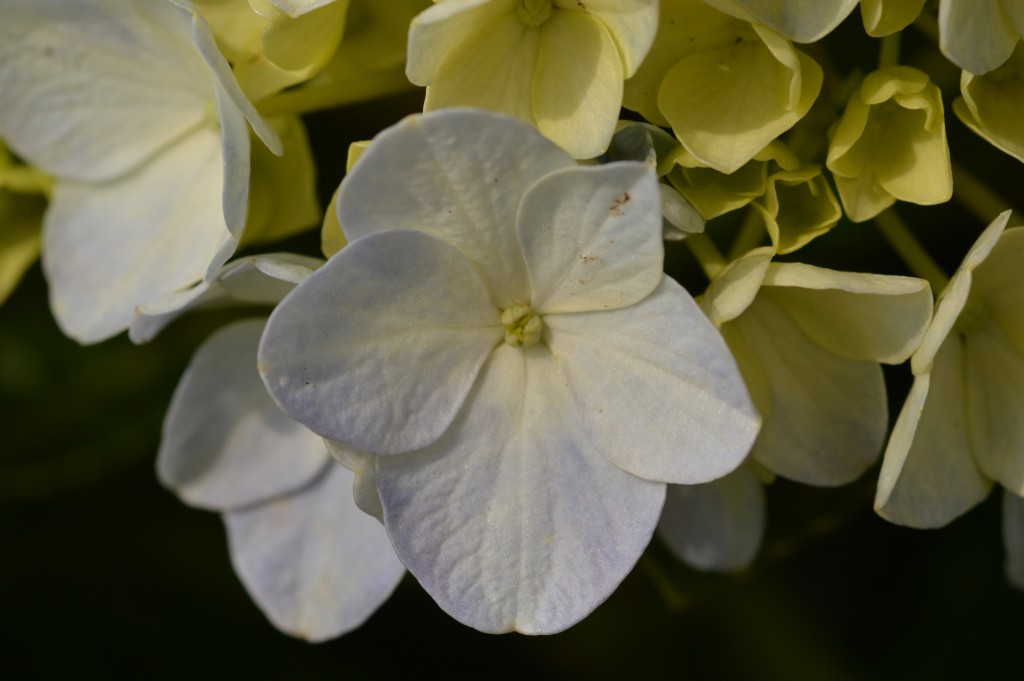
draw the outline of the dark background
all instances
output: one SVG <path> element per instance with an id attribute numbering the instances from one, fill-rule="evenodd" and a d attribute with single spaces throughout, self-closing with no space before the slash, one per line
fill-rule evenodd
<path id="1" fill-rule="evenodd" d="M 890 679 L 993 678 L 1018 669 L 1024 596 L 1005 585 L 998 494 L 942 531 L 915 531 L 889 525 L 870 511 L 877 467 L 848 487 L 825 491 L 780 481 L 768 489 L 768 538 L 756 565 L 739 575 L 704 575 L 684 569 L 656 543 L 613 596 L 578 626 L 551 637 L 487 636 L 463 627 L 441 612 L 410 577 L 362 628 L 333 642 L 313 646 L 276 632 L 249 599 L 229 566 L 224 530 L 218 515 L 189 509 L 157 484 L 153 470 L 162 418 L 179 375 L 199 342 L 226 321 L 253 311 L 195 314 L 178 321 L 149 346 L 135 347 L 123 337 L 86 349 L 63 337 L 48 312 L 44 279 L 37 265 L 0 311 L 0 674 L 3 678 L 377 678 L 434 673 L 452 678 L 529 676 L 543 678 Z M 366 138 L 419 107 L 420 94 L 412 94 L 307 117 L 320 168 L 320 195 L 329 198 L 342 174 L 349 141 Z M 864 271 L 904 272 L 872 224 L 843 224 L 798 254 L 801 260 Z M 942 265 L 952 270 L 985 224 L 952 204 L 900 210 Z M 946 107 L 952 156 L 1014 202 L 1019 200 L 1021 166 L 967 132 Z M 877 48 L 851 19 L 830 40 L 843 47 L 830 53 L 845 73 Z M 667 270 L 697 292 L 702 279 L 683 245 L 668 246 Z M 887 370 L 894 414 L 909 384 L 903 367 Z M 957 72 L 941 65 L 928 72 L 954 95 Z M 284 244 L 287 249 L 316 253 L 317 233 Z M 909 32 L 904 51 L 913 60 L 916 40 Z M 727 239 L 728 223 L 712 234 Z"/>

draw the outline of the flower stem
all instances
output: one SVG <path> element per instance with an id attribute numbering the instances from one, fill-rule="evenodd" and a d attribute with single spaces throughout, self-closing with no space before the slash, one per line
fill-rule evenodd
<path id="1" fill-rule="evenodd" d="M 1012 207 L 1009 203 L 960 165 L 954 163 L 952 167 L 954 183 L 954 198 L 983 222 L 987 224 L 997 215 Z"/>
<path id="2" fill-rule="evenodd" d="M 927 253 L 905 223 L 892 209 L 888 209 L 876 216 L 874 220 L 883 236 L 900 256 L 914 274 L 928 281 L 933 291 L 936 295 L 946 288 L 949 278 Z"/>
<path id="3" fill-rule="evenodd" d="M 727 262 L 717 247 L 707 234 L 703 233 L 689 234 L 683 243 L 687 244 L 704 273 L 709 280 L 714 280 L 726 266 Z"/>
<path id="4" fill-rule="evenodd" d="M 879 59 L 879 68 L 882 69 L 897 66 L 899 63 L 901 36 L 901 32 L 897 31 L 882 38 Z"/>
<path id="5" fill-rule="evenodd" d="M 755 209 L 749 207 L 738 232 L 729 249 L 728 256 L 731 261 L 740 257 L 750 250 L 759 246 L 763 243 L 765 232 L 762 218 Z"/>

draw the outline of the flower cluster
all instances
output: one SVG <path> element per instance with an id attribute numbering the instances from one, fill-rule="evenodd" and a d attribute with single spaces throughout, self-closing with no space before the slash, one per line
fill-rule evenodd
<path id="1" fill-rule="evenodd" d="M 0 302 L 40 256 L 54 316 L 67 335 L 86 344 L 124 333 L 143 344 L 190 310 L 230 307 L 248 311 L 199 345 L 170 403 L 157 460 L 158 477 L 188 504 L 223 514 L 234 569 L 256 602 L 278 629 L 313 641 L 355 629 L 385 601 L 407 571 L 450 616 L 483 632 L 557 633 L 586 617 L 618 587 L 656 535 L 682 561 L 701 570 L 737 571 L 755 562 L 770 515 L 764 489 L 779 477 L 824 488 L 869 481 L 881 517 L 912 528 L 944 525 L 1003 487 L 1008 577 L 1024 589 L 1024 227 L 1012 227 L 1007 205 L 950 158 L 949 129 L 1023 162 L 1024 4 L 1004 0 L 973 3 L 876 0 L 289 0 L 6 0 L 0 39 Z M 332 165 L 302 115 L 386 96 L 425 85 L 418 111 L 350 149 L 344 178 L 329 177 L 333 196 L 322 211 L 316 175 Z M 960 219 L 971 248 L 948 278 L 902 219 L 955 198 L 977 217 Z M 872 228 L 878 228 L 903 264 L 854 258 Z M 261 252 L 311 228 L 321 230 L 319 253 Z M 835 57 L 841 29 L 872 48 L 854 69 Z M 934 39 L 927 56 L 900 52 L 900 35 L 914 29 Z M 933 64 L 962 69 L 958 84 Z"/>

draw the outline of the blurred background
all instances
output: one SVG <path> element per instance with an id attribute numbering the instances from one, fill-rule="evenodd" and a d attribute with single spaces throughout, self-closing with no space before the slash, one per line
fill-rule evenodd
<path id="1" fill-rule="evenodd" d="M 768 489 L 768 535 L 755 566 L 737 575 L 706 575 L 683 568 L 657 541 L 614 595 L 583 622 L 555 637 L 487 636 L 461 626 L 438 609 L 410 576 L 362 628 L 330 643 L 311 645 L 276 632 L 250 600 L 229 565 L 224 529 L 218 515 L 190 509 L 156 482 L 154 466 L 162 418 L 181 373 L 198 343 L 227 321 L 263 310 L 194 313 L 176 322 L 149 346 L 135 347 L 123 337 L 83 348 L 60 334 L 47 308 L 45 281 L 37 264 L 0 311 L 0 676 L 6 678 L 171 678 L 254 677 L 375 679 L 401 676 L 575 678 L 855 679 L 990 678 L 1017 669 L 1024 596 L 1004 584 L 999 494 L 941 531 L 916 531 L 888 525 L 871 511 L 877 467 L 850 486 L 827 491 L 779 481 Z M 369 137 L 422 105 L 421 93 L 412 93 L 306 117 L 319 167 L 319 192 L 325 205 L 343 173 L 348 143 Z M 799 253 L 800 260 L 863 271 L 906 273 L 872 225 L 844 223 Z M 985 224 L 954 205 L 899 209 L 941 264 L 951 271 Z M 953 157 L 1012 201 L 1019 201 L 1021 165 L 976 139 L 949 113 L 947 123 Z M 666 270 L 698 294 L 704 283 L 684 244 L 669 244 Z M 909 386 L 908 371 L 887 368 L 893 417 Z M 852 60 L 863 42 L 847 21 L 835 41 L 852 46 L 832 58 Z M 318 254 L 319 233 L 314 231 L 274 249 Z M 927 69 L 949 95 L 956 92 L 957 71 L 933 63 Z M 728 237 L 729 221 L 711 228 L 714 238 Z"/>

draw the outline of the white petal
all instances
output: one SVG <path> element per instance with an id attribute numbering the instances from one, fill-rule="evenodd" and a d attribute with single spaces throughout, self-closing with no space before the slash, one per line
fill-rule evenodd
<path id="1" fill-rule="evenodd" d="M 976 505 L 988 495 L 993 483 L 982 474 L 974 461 L 967 433 L 968 418 L 965 389 L 963 347 L 959 338 L 953 337 L 942 343 L 930 372 L 917 376 L 895 425 L 885 452 L 875 500 L 875 510 L 884 518 L 898 524 L 921 528 L 941 527 Z"/>
<path id="2" fill-rule="evenodd" d="M 974 0 L 967 2 L 960 0 L 940 0 L 939 8 L 940 47 L 944 55 L 959 67 L 977 75 L 993 70 L 1009 58 L 1020 35 L 1003 9 L 1003 0 Z"/>
<path id="3" fill-rule="evenodd" d="M 499 114 L 470 110 L 446 110 L 409 118 L 380 134 L 342 184 L 338 207 L 340 221 L 350 241 L 367 234 L 394 229 L 419 229 L 454 245 L 478 266 L 498 307 L 507 308 L 527 289 L 526 273 L 514 227 L 516 210 L 525 190 L 543 175 L 575 164 L 563 151 L 524 123 Z"/>
<path id="4" fill-rule="evenodd" d="M 170 3 L 114 0 L 5 0 L 0 31 L 0 134 L 23 157 L 51 173 L 70 179 L 100 181 L 123 174 L 203 121 L 213 93 L 207 68 L 192 44 L 188 16 Z"/>
<path id="5" fill-rule="evenodd" d="M 43 264 L 50 284 L 51 309 L 65 333 L 81 342 L 97 342 L 127 329 L 136 305 L 200 281 L 219 248 L 229 237 L 221 210 L 222 161 L 219 136 L 212 130 L 201 126 L 125 178 L 105 184 L 57 183 L 45 220 Z"/>
<path id="6" fill-rule="evenodd" d="M 225 519 L 233 565 L 250 594 L 274 625 L 287 633 L 312 641 L 321 641 L 335 637 L 358 627 L 388 598 L 403 576 L 404 568 L 398 560 L 380 523 L 357 508 L 350 498 L 352 474 L 341 466 L 331 463 L 313 483 L 299 492 L 247 509 L 226 514 Z"/>
<path id="7" fill-rule="evenodd" d="M 583 427 L 592 445 L 617 466 L 646 479 L 685 484 L 709 482 L 735 469 L 751 449 L 760 422 L 734 360 L 721 336 L 681 286 L 665 276 L 660 286 L 647 298 L 632 306 L 612 311 L 546 316 L 544 321 L 550 331 L 548 342 L 563 371 Z"/>
<path id="8" fill-rule="evenodd" d="M 196 506 L 218 510 L 232 510 L 295 490 L 306 484 L 321 470 L 328 457 L 322 439 L 281 412 L 267 393 L 256 369 L 256 351 L 264 325 L 264 320 L 247 320 L 235 323 L 215 333 L 197 351 L 178 385 L 165 419 L 157 466 L 160 482 L 176 491 L 185 502 Z"/>
<path id="9" fill-rule="evenodd" d="M 545 176 L 526 192 L 517 215 L 517 227 L 532 291 L 531 306 L 541 314 L 611 309 L 633 304 L 647 296 L 662 280 L 663 246 L 661 236 L 660 196 L 654 171 L 641 163 L 624 162 L 600 166 L 568 168 Z"/>
<path id="10" fill-rule="evenodd" d="M 986 476 L 998 482 L 1009 491 L 1018 495 L 1024 494 L 1024 421 L 1021 417 L 1024 412 L 1024 358 L 997 324 L 991 323 L 985 328 L 969 335 L 965 339 L 967 405 L 969 418 L 968 435 L 979 466 Z"/>
<path id="11" fill-rule="evenodd" d="M 1024 499 L 1008 491 L 1003 492 L 1003 524 L 1002 528 L 1004 545 L 1006 554 L 1005 565 L 1006 576 L 1011 585 L 1018 589 L 1024 590 Z"/>
<path id="12" fill-rule="evenodd" d="M 578 422 L 558 365 L 543 345 L 522 349 L 503 345 L 493 355 L 459 419 L 438 443 L 421 452 L 377 459 L 377 478 L 385 513 L 385 523 L 399 556 L 439 605 L 457 620 L 485 632 L 555 633 L 579 621 L 607 598 L 633 566 L 651 538 L 664 498 L 664 485 L 643 481 L 613 466 L 592 450 Z"/>
<path id="13" fill-rule="evenodd" d="M 222 88 L 217 87 L 216 91 L 221 132 L 223 189 L 221 200 L 225 223 L 231 236 L 220 248 L 208 267 L 206 278 L 214 278 L 220 269 L 234 253 L 240 240 L 248 216 L 250 167 L 250 143 L 248 127 L 243 116 L 233 105 Z"/>
<path id="14" fill-rule="evenodd" d="M 505 335 L 499 316 L 474 265 L 451 246 L 424 233 L 391 231 L 356 239 L 297 287 L 272 313 L 259 352 L 260 371 L 272 395 L 289 415 L 323 436 L 377 455 L 411 451 L 433 443 L 454 419 L 484 360 Z"/>
<path id="15" fill-rule="evenodd" d="M 805 334 L 791 316 L 798 304 L 782 305 L 766 292 L 747 309 L 745 314 L 722 329 L 731 346 L 735 346 L 735 334 L 739 334 L 748 353 L 736 352 L 744 377 L 767 378 L 767 396 L 754 391 L 755 401 L 765 420 L 752 454 L 755 460 L 775 473 L 796 481 L 821 486 L 834 486 L 852 482 L 876 461 L 884 442 L 888 424 L 886 393 L 881 369 L 876 362 L 854 360 L 836 355 Z"/>
<path id="16" fill-rule="evenodd" d="M 129 329 L 129 338 L 136 344 L 149 342 L 166 326 L 187 311 L 194 308 L 239 303 L 273 305 L 280 301 L 298 283 L 304 279 L 322 264 L 324 260 L 288 253 L 278 253 L 246 257 L 224 265 L 213 281 L 203 281 L 190 288 L 158 297 L 136 308 Z"/>
<path id="17" fill-rule="evenodd" d="M 747 466 L 740 466 L 737 470 L 713 482 L 697 485 L 668 485 L 664 510 L 657 531 L 659 536 L 679 559 L 695 568 L 703 570 L 730 571 L 742 569 L 751 563 L 760 547 L 765 525 L 765 500 L 762 485 Z"/>
<path id="18" fill-rule="evenodd" d="M 256 135 L 275 155 L 283 154 L 283 147 L 277 134 L 273 129 L 260 115 L 242 91 L 227 61 L 218 49 L 210 29 L 204 18 L 191 8 L 192 31 L 193 39 L 213 77 L 214 83 L 218 92 L 217 103 L 223 119 L 223 109 L 230 104 L 250 123 Z"/>
<path id="19" fill-rule="evenodd" d="M 837 355 L 851 359 L 898 364 L 909 358 L 919 345 L 932 316 L 932 293 L 926 281 L 909 277 L 843 272 L 797 263 L 774 263 L 769 267 L 764 279 L 765 292 L 786 308 L 787 312 L 805 333 L 816 342 Z"/>

